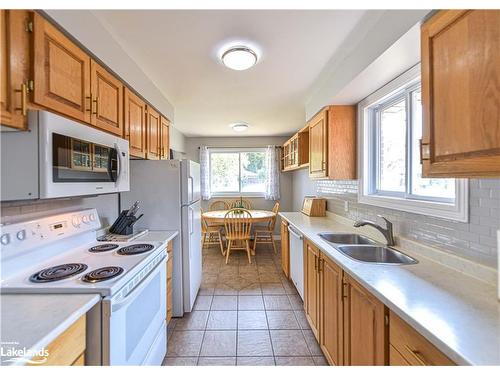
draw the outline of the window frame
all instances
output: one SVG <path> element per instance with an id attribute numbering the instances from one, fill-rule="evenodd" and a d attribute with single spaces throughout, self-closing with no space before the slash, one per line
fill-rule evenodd
<path id="1" fill-rule="evenodd" d="M 360 173 L 358 200 L 361 203 L 451 220 L 462 222 L 468 222 L 468 179 L 455 179 L 455 200 L 416 195 L 411 193 L 412 169 L 412 126 L 411 119 L 413 110 L 411 93 L 417 90 L 420 86 L 420 64 L 417 64 L 366 98 L 358 104 L 358 121 L 360 128 L 358 135 L 358 166 Z M 379 174 L 378 165 L 379 126 L 380 122 L 375 116 L 380 116 L 380 110 L 400 101 L 403 97 L 407 105 L 406 156 L 405 169 L 406 173 L 405 192 L 400 192 L 377 190 Z"/>
<path id="2" fill-rule="evenodd" d="M 220 197 L 265 197 L 265 190 L 261 192 L 241 192 L 241 153 L 248 152 L 261 152 L 265 154 L 267 148 L 263 147 L 251 147 L 247 148 L 243 147 L 234 147 L 216 148 L 218 147 L 211 148 L 210 146 L 208 159 L 209 165 L 209 182 L 211 197 L 215 198 Z M 239 191 L 226 192 L 222 192 L 212 191 L 212 170 L 211 159 L 212 153 L 238 153 L 239 157 L 238 166 L 239 164 L 239 172 L 238 181 Z"/>

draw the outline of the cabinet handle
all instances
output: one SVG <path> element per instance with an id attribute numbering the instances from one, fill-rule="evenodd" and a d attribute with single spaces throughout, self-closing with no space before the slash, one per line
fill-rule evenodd
<path id="1" fill-rule="evenodd" d="M 318 268 L 317 260 L 317 256 L 315 255 L 314 264 L 314 268 L 316 272 Z"/>
<path id="2" fill-rule="evenodd" d="M 97 115 L 99 110 L 98 107 L 99 109 L 99 97 L 96 97 L 93 101 L 94 104 L 95 102 L 95 112 L 92 112 L 92 114 Z"/>
<path id="3" fill-rule="evenodd" d="M 325 263 L 324 259 L 319 259 L 318 257 L 318 270 L 319 272 L 323 272 L 324 266 L 324 261 Z"/>
<path id="4" fill-rule="evenodd" d="M 15 90 L 15 92 L 17 92 L 21 93 L 21 106 L 20 108 L 16 108 L 16 110 L 21 110 L 23 116 L 26 116 L 27 114 L 27 96 L 28 88 L 26 83 L 22 83 L 21 86 L 20 90 Z"/>
<path id="5" fill-rule="evenodd" d="M 420 365 L 425 366 L 429 366 L 430 364 L 426 362 L 426 361 L 422 354 L 417 350 L 412 349 L 412 348 L 407 345 L 404 345 L 405 349 L 411 354 Z"/>
<path id="6" fill-rule="evenodd" d="M 342 285 L 342 298 L 347 298 L 348 294 L 348 284 L 345 282 L 343 282 Z"/>
<path id="7" fill-rule="evenodd" d="M 87 112 L 91 112 L 92 113 L 93 102 L 93 98 L 92 93 L 91 95 L 86 97 L 86 99 L 89 99 L 89 106 L 86 110 Z"/>

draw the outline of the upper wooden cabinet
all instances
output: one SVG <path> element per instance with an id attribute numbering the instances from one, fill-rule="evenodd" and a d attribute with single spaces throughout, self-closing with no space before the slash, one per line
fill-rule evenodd
<path id="1" fill-rule="evenodd" d="M 129 89 L 125 86 L 124 93 L 124 136 L 129 142 L 130 155 L 139 158 L 145 158 L 147 150 L 146 137 L 147 132 L 146 127 L 146 103 Z"/>
<path id="2" fill-rule="evenodd" d="M 92 59 L 91 62 L 91 94 L 92 107 L 91 124 L 96 127 L 114 134 L 121 136 L 123 135 L 123 85 L 121 81 Z"/>
<path id="3" fill-rule="evenodd" d="M 356 106 L 330 106 L 325 108 L 313 117 L 309 122 L 309 176 L 314 179 L 319 178 L 326 178 L 336 180 L 345 180 L 356 179 Z"/>
<path id="4" fill-rule="evenodd" d="M 282 170 L 285 171 L 295 170 L 296 169 L 306 167 L 309 165 L 309 128 L 310 127 L 306 126 L 298 132 L 285 143 L 282 148 L 283 149 L 282 156 Z"/>
<path id="5" fill-rule="evenodd" d="M 281 263 L 283 272 L 288 279 L 290 276 L 290 248 L 289 235 L 288 222 L 282 219 L 281 222 Z"/>
<path id="6" fill-rule="evenodd" d="M 90 94 L 91 90 L 90 81 L 90 70 L 91 59 L 87 54 L 55 27 L 36 12 L 34 18 L 34 43 L 33 78 L 34 84 L 33 99 L 35 103 L 49 109 L 84 122 L 90 123 L 92 106 Z"/>
<path id="7" fill-rule="evenodd" d="M 27 128 L 27 117 L 29 80 L 30 58 L 30 35 L 28 26 L 32 16 L 32 12 L 24 10 L 0 10 L 0 124 L 23 130 Z"/>
<path id="8" fill-rule="evenodd" d="M 161 119 L 159 113 L 151 107 L 147 106 L 147 122 L 146 120 L 147 127 L 147 159 L 155 160 L 159 160 L 161 155 L 160 146 Z"/>
<path id="9" fill-rule="evenodd" d="M 327 177 L 328 139 L 328 110 L 324 109 L 311 119 L 309 123 L 309 176 L 312 178 L 322 178 Z"/>
<path id="10" fill-rule="evenodd" d="M 387 308 L 376 298 L 351 277 L 344 273 L 344 364 L 357 366 L 360 365 L 386 365 L 388 362 L 388 327 L 385 323 L 388 322 L 388 315 Z"/>
<path id="11" fill-rule="evenodd" d="M 160 137 L 160 159 L 164 160 L 169 159 L 170 155 L 169 133 L 170 125 L 170 121 L 166 118 L 162 116 L 161 115 L 160 124 L 161 122 Z"/>
<path id="12" fill-rule="evenodd" d="M 423 130 L 421 155 L 423 164 L 423 176 L 428 177 L 442 176 L 448 177 L 500 176 L 500 108 L 500 10 L 441 10 L 423 25 L 421 31 Z"/>

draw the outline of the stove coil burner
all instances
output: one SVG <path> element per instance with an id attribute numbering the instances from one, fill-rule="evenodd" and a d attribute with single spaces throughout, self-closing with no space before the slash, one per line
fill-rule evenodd
<path id="1" fill-rule="evenodd" d="M 99 253 L 100 252 L 105 252 L 113 250 L 119 247 L 119 245 L 115 244 L 102 244 L 93 247 L 89 249 L 89 252 Z"/>
<path id="2" fill-rule="evenodd" d="M 65 279 L 81 273 L 89 267 L 87 265 L 79 263 L 69 263 L 47 268 L 40 271 L 34 274 L 30 277 L 30 281 L 36 283 L 40 283 L 51 282 Z"/>
<path id="3" fill-rule="evenodd" d="M 81 279 L 85 282 L 92 283 L 96 283 L 108 280 L 118 276 L 124 272 L 123 268 L 115 266 L 109 266 L 93 270 L 84 275 Z"/>
<path id="4" fill-rule="evenodd" d="M 134 244 L 121 248 L 116 252 L 120 255 L 134 255 L 139 254 L 150 251 L 155 248 L 153 247 L 155 246 L 148 244 Z"/>

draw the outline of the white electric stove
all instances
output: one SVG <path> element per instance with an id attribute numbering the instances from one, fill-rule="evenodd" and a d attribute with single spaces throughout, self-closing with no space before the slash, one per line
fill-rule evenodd
<path id="1" fill-rule="evenodd" d="M 99 340 L 94 340 L 93 355 L 88 358 L 89 364 L 122 365 L 161 364 L 166 352 L 166 242 L 141 240 L 141 236 L 129 242 L 96 241 L 96 232 L 101 226 L 96 210 L 89 209 L 25 221 L 5 224 L 0 227 L 1 259 L 1 270 L 0 293 L 24 293 L 63 294 L 94 293 L 102 296 L 101 309 L 93 309 L 102 313 L 98 319 L 89 319 L 95 323 L 88 328 L 94 335 L 99 334 Z M 97 345 L 101 350 L 94 350 Z"/>

